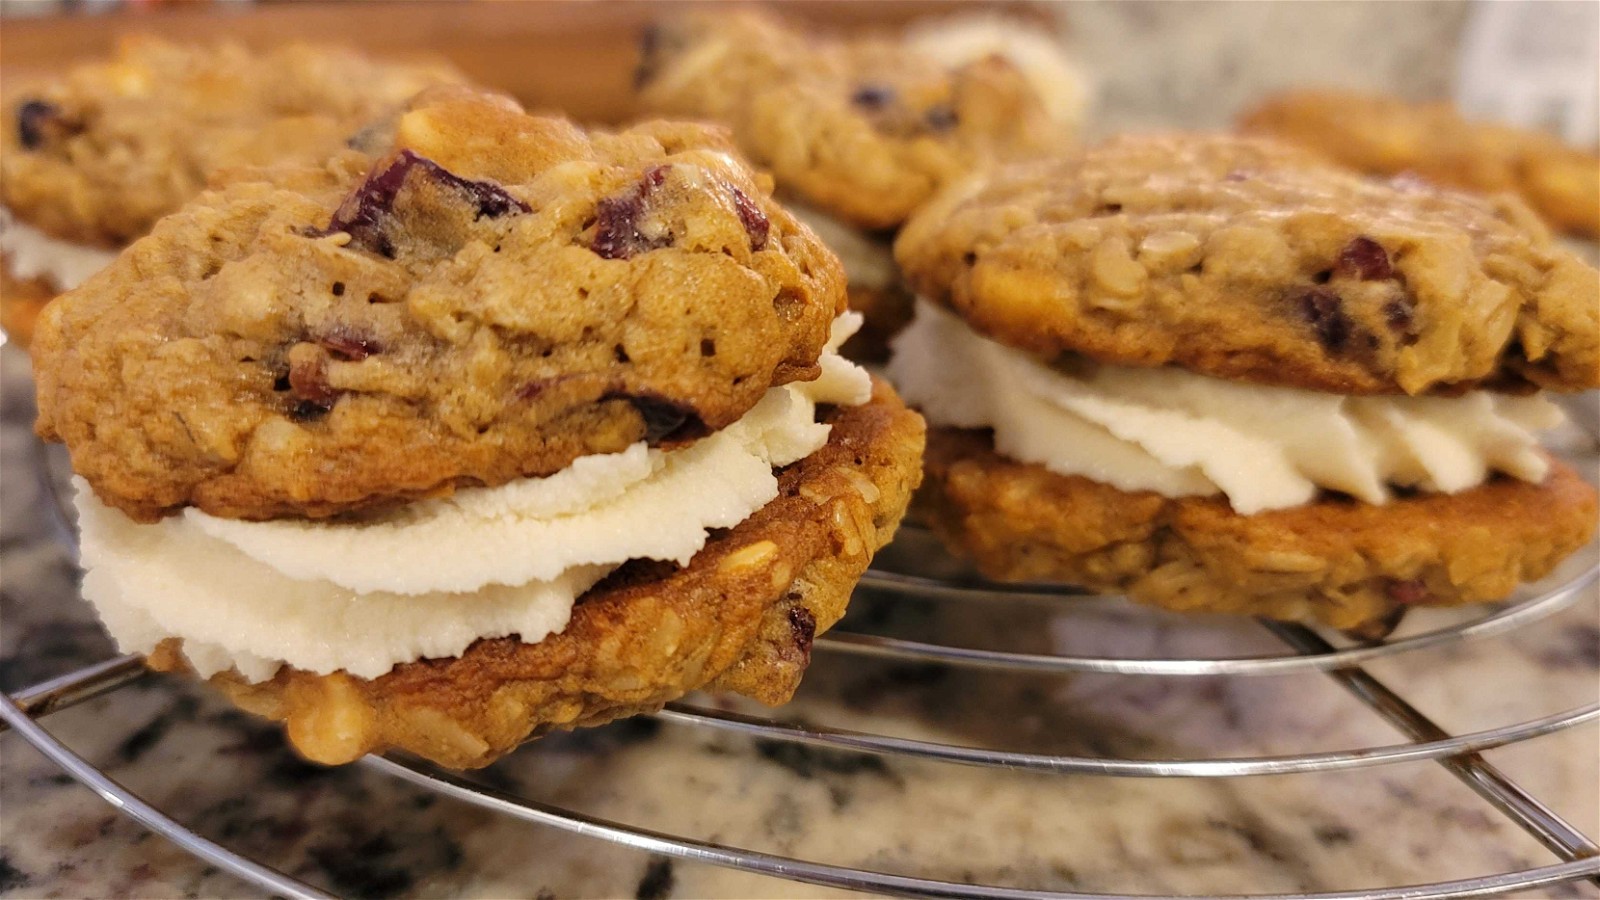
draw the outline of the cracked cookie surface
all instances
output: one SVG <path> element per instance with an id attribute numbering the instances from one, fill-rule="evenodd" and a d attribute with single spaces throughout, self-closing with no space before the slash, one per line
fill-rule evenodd
<path id="1" fill-rule="evenodd" d="M 247 711 L 286 721 L 289 738 L 300 752 L 321 763 L 341 763 L 394 746 L 453 767 L 482 767 L 531 736 L 652 711 L 696 688 L 733 691 L 772 705 L 789 699 L 809 661 L 812 640 L 842 617 L 850 592 L 875 552 L 891 538 L 920 478 L 924 427 L 884 383 L 876 382 L 873 399 L 863 406 L 835 409 L 821 418 L 833 426 L 827 445 L 779 472 L 780 495 L 748 519 L 714 537 L 686 567 L 633 563 L 582 596 L 566 629 L 531 645 L 512 637 L 478 641 L 458 658 L 409 662 L 374 680 L 282 669 L 272 680 L 254 685 L 228 674 L 210 680 Z M 184 669 L 178 642 L 170 641 L 149 660 L 158 669 Z"/>
<path id="2" fill-rule="evenodd" d="M 1313 618 L 1346 630 L 1370 627 L 1404 607 L 1476 603 L 1504 599 L 1522 582 L 1539 579 L 1592 537 L 1596 523 L 1596 491 L 1570 467 L 1557 461 L 1542 484 L 1500 477 L 1458 494 L 1417 494 L 1380 506 L 1327 496 L 1302 506 L 1241 516 L 1219 498 L 1167 498 L 1151 492 L 1127 492 L 1077 476 L 1062 475 L 997 454 L 986 432 L 934 428 L 928 435 L 927 479 L 918 501 L 933 529 L 954 551 L 970 559 L 989 577 L 1015 581 L 1063 581 L 1099 591 L 1124 592 L 1132 599 L 1174 610 L 1260 615 L 1292 620 Z"/>
<path id="3" fill-rule="evenodd" d="M 910 284 L 922 295 L 951 306 L 981 333 L 1044 357 L 1076 353 L 1108 363 L 1142 366 L 1177 365 L 1206 375 L 1347 394 L 1455 392 L 1481 384 L 1580 391 L 1600 384 L 1600 274 L 1556 244 L 1527 208 L 1510 198 L 1487 200 L 1406 180 L 1373 181 L 1276 142 L 1223 135 L 1177 134 L 1116 138 L 1080 154 L 1003 166 L 945 191 L 907 223 L 896 243 L 896 256 Z"/>
<path id="4" fill-rule="evenodd" d="M 564 120 L 530 116 L 503 98 L 451 88 L 423 99 L 396 121 L 381 155 L 350 150 L 321 166 L 279 169 L 211 191 L 160 223 L 108 268 L 46 308 L 33 343 L 42 436 L 63 441 L 102 501 L 146 522 L 188 504 L 225 517 L 327 516 L 558 471 L 580 455 L 620 451 L 633 442 L 672 443 L 733 423 L 774 385 L 816 377 L 818 356 L 845 301 L 837 259 L 770 198 L 770 186 L 733 157 L 720 130 L 658 121 L 619 133 L 586 133 Z"/>
<path id="5" fill-rule="evenodd" d="M 636 81 L 640 104 L 652 113 L 708 118 L 728 125 L 745 153 L 756 163 L 771 170 L 781 187 L 820 209 L 863 228 L 893 228 L 938 188 L 987 157 L 1059 148 L 1071 141 L 1068 127 L 1051 119 L 1042 100 L 1018 66 L 997 55 L 953 66 L 890 38 L 840 38 L 803 32 L 764 12 L 720 10 L 685 14 L 660 22 L 646 33 Z"/>
<path id="6" fill-rule="evenodd" d="M 200 193 L 210 179 L 227 170 L 288 162 L 315 163 L 337 153 L 364 125 L 429 86 L 462 81 L 461 76 L 444 65 L 411 65 L 376 61 L 340 47 L 295 44 L 258 54 L 234 44 L 182 45 L 148 37 L 125 39 L 112 59 L 74 68 L 56 80 L 6 84 L 0 158 L 0 199 L 24 221 L 58 238 L 115 249 L 147 232 L 156 221 Z"/>
<path id="7" fill-rule="evenodd" d="M 1297 144 L 1340 163 L 1370 174 L 1393 175 L 1408 172 L 1442 184 L 1482 191 L 1514 191 L 1557 229 L 1591 238 L 1600 237 L 1600 155 L 1574 147 L 1547 133 L 1466 119 L 1449 102 L 1413 103 L 1389 96 L 1330 90 L 1303 90 L 1274 95 L 1241 116 L 1239 128 Z"/>

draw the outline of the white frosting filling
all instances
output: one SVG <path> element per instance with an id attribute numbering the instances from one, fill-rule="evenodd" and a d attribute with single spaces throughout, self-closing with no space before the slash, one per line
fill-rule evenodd
<path id="1" fill-rule="evenodd" d="M 993 429 L 996 450 L 1010 457 L 1131 491 L 1150 490 L 1166 496 L 1221 495 L 1242 515 L 1306 503 L 1322 489 L 1342 492 L 1374 505 L 1390 500 L 1390 485 L 1452 493 L 1479 485 L 1494 470 L 1537 483 L 1549 469 L 1534 432 L 1563 422 L 1561 409 L 1541 396 L 1513 397 L 1479 391 L 1456 397 L 1355 397 L 1226 381 L 1170 368 L 1137 368 L 1086 364 L 1081 374 L 1064 375 L 1026 354 L 980 336 L 952 314 L 919 299 L 915 321 L 894 340 L 887 375 L 934 425 Z"/>
<path id="2" fill-rule="evenodd" d="M 75 288 L 116 258 L 117 252 L 97 247 L 81 245 L 51 237 L 43 232 L 15 219 L 9 211 L 0 208 L 0 253 L 4 256 L 10 275 L 17 280 L 29 280 L 43 277 L 59 293 Z"/>
<path id="3" fill-rule="evenodd" d="M 284 664 L 320 674 L 341 670 L 369 679 L 412 659 L 457 656 L 475 640 L 512 635 L 529 644 L 565 628 L 575 599 L 620 564 L 640 557 L 686 563 L 705 545 L 709 529 L 735 526 L 778 495 L 774 470 L 810 454 L 825 444 L 831 427 L 815 421 L 816 404 L 859 405 L 871 396 L 867 373 L 837 355 L 837 346 L 859 327 L 860 315 L 849 312 L 836 321 L 818 380 L 773 388 L 740 421 L 684 448 L 665 451 L 639 443 L 620 453 L 583 457 L 555 475 L 414 503 L 381 520 L 354 523 L 296 520 L 253 522 L 220 519 L 192 509 L 154 524 L 141 524 L 99 502 L 85 484 L 77 482 L 84 592 L 123 651 L 149 652 L 164 638 L 181 637 L 188 660 L 202 677 L 233 668 L 250 681 L 267 680 Z"/>
<path id="4" fill-rule="evenodd" d="M 892 244 L 887 240 L 879 240 L 857 228 L 827 213 L 798 201 L 790 199 L 785 204 L 792 214 L 815 233 L 840 259 L 850 286 L 871 289 L 885 289 L 895 284 L 898 279 L 898 272 L 893 255 Z"/>
<path id="5" fill-rule="evenodd" d="M 1063 42 L 1040 27 L 993 14 L 975 14 L 950 17 L 916 25 L 908 34 L 908 42 L 912 47 L 950 67 L 966 64 L 993 55 L 1001 56 L 1017 67 L 1039 96 L 1048 115 L 1053 119 L 1074 129 L 1080 126 L 1088 103 L 1087 83 L 1082 71 L 1067 58 Z"/>

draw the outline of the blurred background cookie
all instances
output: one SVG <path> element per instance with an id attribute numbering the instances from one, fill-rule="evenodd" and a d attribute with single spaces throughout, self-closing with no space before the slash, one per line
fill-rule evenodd
<path id="1" fill-rule="evenodd" d="M 375 61 L 347 48 L 297 43 L 256 54 L 236 44 L 176 43 L 148 36 L 125 39 L 113 57 L 79 65 L 55 77 L 7 81 L 0 132 L 0 199 L 6 215 L 0 222 L 0 256 L 11 284 L 34 282 L 38 290 L 4 292 L 7 333 L 25 346 L 33 317 L 51 293 L 70 289 L 110 261 L 116 251 L 147 232 L 155 222 L 234 169 L 313 162 L 332 156 L 362 127 L 426 87 L 461 80 L 447 65 L 405 65 Z"/>
<path id="2" fill-rule="evenodd" d="M 692 116 L 725 124 L 751 161 L 772 171 L 779 190 L 846 262 L 853 307 L 866 314 L 867 327 L 852 351 L 881 356 L 883 343 L 910 315 L 910 299 L 897 278 L 888 245 L 894 230 L 939 187 L 992 159 L 1063 148 L 1073 143 L 1088 98 L 1084 80 L 1042 24 L 979 14 L 924 22 L 903 33 L 847 37 L 808 29 L 762 10 L 688 12 L 663 19 L 645 32 L 636 82 L 641 113 Z"/>
<path id="3" fill-rule="evenodd" d="M 1600 156 L 1592 149 L 1577 148 L 1546 132 L 1466 119 L 1448 102 L 1412 103 L 1392 96 L 1347 91 L 1308 89 L 1273 95 L 1242 115 L 1238 127 L 1247 132 L 1269 135 L 1306 148 L 1364 173 L 1387 176 L 1409 173 L 1443 185 L 1485 192 L 1512 191 L 1529 204 L 1555 229 L 1591 239 L 1600 238 Z"/>

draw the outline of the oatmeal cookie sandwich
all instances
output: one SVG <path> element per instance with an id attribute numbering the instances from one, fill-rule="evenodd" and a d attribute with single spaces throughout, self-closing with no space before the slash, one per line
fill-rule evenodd
<path id="1" fill-rule="evenodd" d="M 199 196 L 42 314 L 34 352 L 42 436 L 68 445 L 77 475 L 85 594 L 123 648 L 147 654 L 152 667 L 204 676 L 244 708 L 287 723 L 289 740 L 310 759 L 335 764 L 395 746 L 453 767 L 483 766 L 531 736 L 651 710 L 696 688 L 731 690 L 771 704 L 787 700 L 808 663 L 812 639 L 839 619 L 856 579 L 894 530 L 920 475 L 923 424 L 889 390 L 835 352 L 858 320 L 846 310 L 840 265 L 707 126 L 652 122 L 621 133 L 587 133 L 563 120 L 528 116 L 507 99 L 458 93 L 421 102 L 399 118 L 381 152 L 348 151 L 319 166 L 270 170 Z"/>
<path id="2" fill-rule="evenodd" d="M 965 16 L 920 23 L 900 35 L 845 38 L 809 32 L 761 10 L 690 11 L 659 22 L 645 33 L 635 87 L 643 112 L 709 119 L 727 125 L 747 157 L 773 174 L 781 197 L 843 259 L 852 307 L 866 314 L 865 332 L 848 349 L 881 358 L 885 339 L 909 319 L 912 302 L 898 275 L 890 248 L 894 230 L 940 186 L 995 156 L 1059 149 L 1073 138 L 1085 107 L 1084 79 L 1065 59 L 1058 42 L 1033 25 L 987 16 Z"/>
<path id="3" fill-rule="evenodd" d="M 943 194 L 905 226 L 895 249 L 920 298 L 914 323 L 896 340 L 888 376 L 930 420 L 927 496 L 934 530 L 992 578 L 1066 581 L 1174 609 L 1235 612 L 1372 630 L 1402 607 L 1491 601 L 1542 575 L 1589 539 L 1596 525 L 1595 488 L 1539 448 L 1536 432 L 1561 422 L 1561 412 L 1540 391 L 1579 391 L 1600 385 L 1600 274 L 1554 243 L 1532 213 L 1515 200 L 1490 201 L 1407 182 L 1375 182 L 1265 140 L 1224 135 L 1120 137 L 1077 156 L 1005 167 Z"/>
<path id="4" fill-rule="evenodd" d="M 6 84 L 0 140 L 0 322 L 9 337 L 26 346 L 39 309 L 56 294 L 75 287 L 163 216 L 198 194 L 217 173 L 240 166 L 319 161 L 335 153 L 366 124 L 430 85 L 461 81 L 446 67 L 380 63 L 338 47 L 293 45 L 258 55 L 236 45 L 181 45 L 142 36 L 125 40 L 113 58 L 74 67 L 56 79 Z"/>

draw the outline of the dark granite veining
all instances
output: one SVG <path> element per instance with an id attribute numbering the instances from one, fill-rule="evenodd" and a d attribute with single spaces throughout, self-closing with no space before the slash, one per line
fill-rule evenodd
<path id="1" fill-rule="evenodd" d="M 635 900 L 665 900 L 672 895 L 674 884 L 673 863 L 671 859 L 657 857 L 650 860 L 635 892 Z"/>

